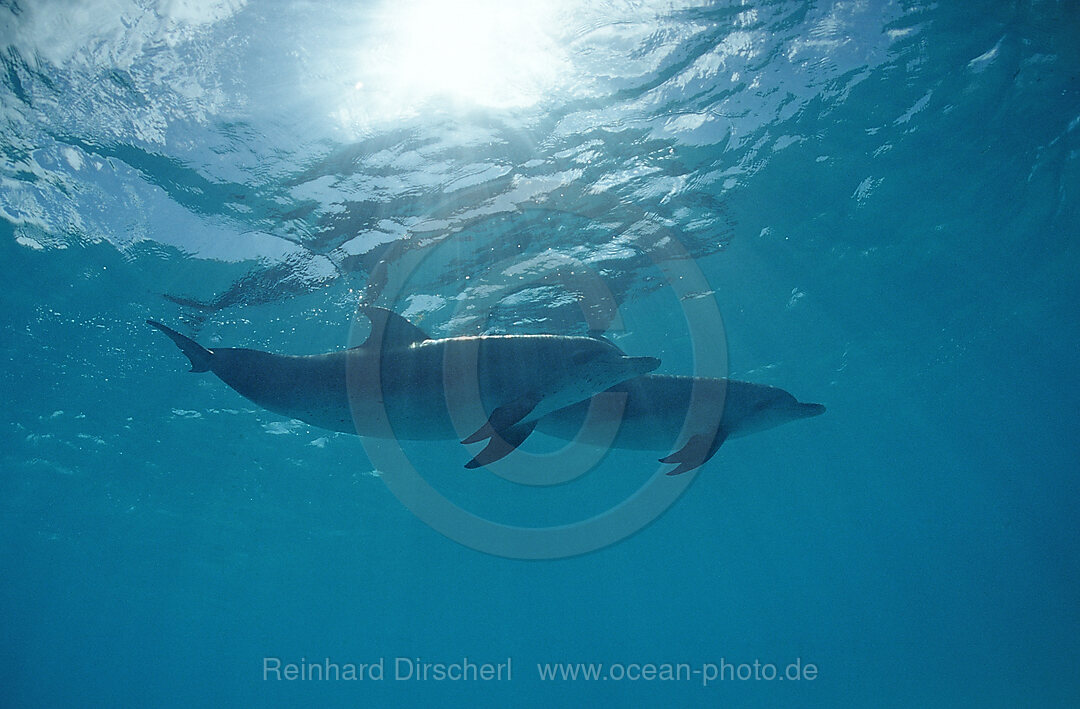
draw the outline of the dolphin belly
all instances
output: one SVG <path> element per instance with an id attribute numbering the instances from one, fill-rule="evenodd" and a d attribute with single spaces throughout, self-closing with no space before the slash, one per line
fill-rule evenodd
<path id="1" fill-rule="evenodd" d="M 638 450 L 667 451 L 674 446 L 686 424 L 695 380 L 690 377 L 662 375 L 645 375 L 613 386 L 600 395 L 545 416 L 538 423 L 536 431 L 555 437 L 595 445 L 610 445 L 614 447 Z M 722 413 L 724 380 L 699 378 L 696 382 L 701 395 L 701 405 L 698 411 L 702 425 L 718 425 Z M 584 426 L 592 405 L 596 423 L 618 423 L 618 430 L 612 440 L 609 426 Z"/>

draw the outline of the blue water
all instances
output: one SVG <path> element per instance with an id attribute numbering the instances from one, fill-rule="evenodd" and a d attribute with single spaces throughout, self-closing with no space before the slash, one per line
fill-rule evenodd
<path id="1" fill-rule="evenodd" d="M 0 3 L 0 245 L 3 269 L 0 474 L 0 704 L 7 706 L 579 706 L 600 701 L 635 706 L 1080 706 L 1079 368 L 1080 13 L 1074 3 L 551 2 L 529 10 L 490 3 L 291 3 L 10 0 Z M 778 386 L 829 408 L 827 414 L 726 443 L 671 507 L 638 533 L 591 553 L 544 561 L 491 556 L 434 531 L 395 496 L 365 442 L 286 420 L 248 403 L 211 376 L 187 374 L 183 356 L 143 320 L 155 318 L 213 345 L 307 354 L 345 347 L 360 298 L 394 309 L 438 337 L 481 332 L 582 334 L 599 323 L 627 353 L 661 357 L 663 372 L 720 374 Z M 444 496 L 486 520 L 542 528 L 601 515 L 661 473 L 654 452 L 615 450 L 589 473 L 557 487 L 520 486 L 486 471 L 463 471 L 466 448 L 451 441 L 402 444 L 410 464 Z M 799 681 L 626 679 L 644 664 L 746 665 L 814 665 Z M 397 657 L 433 663 L 513 663 L 509 681 L 394 680 Z M 330 681 L 265 678 L 265 657 L 288 663 L 384 663 L 383 680 Z M 601 663 L 608 680 L 541 681 L 538 663 Z M 714 303 L 724 326 L 693 333 L 694 307 Z M 519 456 L 554 445 L 539 436 Z"/>

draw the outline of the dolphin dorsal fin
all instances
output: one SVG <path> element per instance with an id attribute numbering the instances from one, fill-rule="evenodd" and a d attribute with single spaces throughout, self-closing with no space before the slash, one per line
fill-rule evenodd
<path id="1" fill-rule="evenodd" d="M 604 342 L 613 346 L 617 347 L 606 335 L 607 330 L 593 328 L 588 330 L 587 337 L 596 340 Z"/>
<path id="2" fill-rule="evenodd" d="M 431 339 L 429 335 L 403 317 L 389 310 L 376 306 L 361 306 L 358 310 L 370 320 L 372 328 L 372 333 L 360 347 L 368 346 L 376 334 L 381 332 L 381 342 L 383 346 L 405 346 Z"/>

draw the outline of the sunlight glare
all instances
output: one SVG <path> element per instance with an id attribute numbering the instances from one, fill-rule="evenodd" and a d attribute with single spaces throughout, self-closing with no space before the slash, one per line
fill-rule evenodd
<path id="1" fill-rule="evenodd" d="M 472 105 L 500 109 L 528 107 L 540 101 L 556 84 L 565 60 L 552 36 L 555 3 L 520 3 L 491 0 L 466 0 L 454 3 L 436 0 L 416 0 L 394 3 L 382 17 L 384 44 L 362 55 L 356 86 L 369 101 L 395 114 L 419 111 L 435 99 L 440 107 Z"/>

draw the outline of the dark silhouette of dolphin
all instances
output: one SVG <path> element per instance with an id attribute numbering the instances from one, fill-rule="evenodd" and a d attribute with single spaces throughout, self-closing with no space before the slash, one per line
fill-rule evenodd
<path id="1" fill-rule="evenodd" d="M 166 334 L 191 361 L 191 372 L 211 372 L 247 399 L 271 411 L 327 429 L 368 436 L 419 439 L 461 438 L 450 415 L 454 388 L 471 380 L 487 421 L 462 443 L 489 442 L 466 466 L 472 468 L 496 461 L 520 446 L 544 415 L 587 399 L 618 383 L 654 370 L 661 362 L 653 357 L 628 357 L 612 343 L 597 338 L 544 335 L 478 336 L 434 339 L 400 316 L 381 308 L 366 305 L 360 309 L 372 322 L 372 335 L 361 346 L 324 354 L 292 356 L 241 348 L 207 348 L 157 321 L 146 322 Z"/>
<path id="2" fill-rule="evenodd" d="M 400 315 L 370 305 L 360 309 L 372 322 L 372 334 L 362 346 L 320 355 L 291 356 L 237 348 L 208 348 L 156 321 L 146 321 L 169 336 L 190 360 L 193 372 L 211 371 L 240 394 L 267 409 L 326 429 L 368 436 L 434 440 L 460 438 L 450 413 L 454 381 L 475 376 L 487 421 L 462 443 L 489 442 L 465 467 L 472 468 L 494 462 L 517 448 L 533 430 L 564 439 L 629 449 L 666 450 L 681 446 L 659 461 L 677 465 L 668 475 L 677 475 L 699 467 L 712 458 L 725 440 L 825 413 L 824 405 L 798 402 L 790 393 L 776 387 L 728 379 L 647 374 L 660 364 L 654 357 L 627 357 L 619 348 L 602 338 L 541 335 L 482 336 L 434 339 Z M 602 420 L 619 425 L 613 439 L 610 426 L 583 427 L 591 405 Z"/>
<path id="3" fill-rule="evenodd" d="M 568 440 L 630 449 L 669 450 L 683 438 L 683 446 L 659 461 L 678 465 L 667 475 L 677 475 L 701 466 L 713 456 L 725 440 L 774 427 L 790 421 L 824 414 L 825 406 L 815 403 L 801 403 L 781 388 L 727 379 L 647 374 L 619 383 L 606 391 L 615 397 L 594 397 L 601 417 L 619 417 L 619 428 L 613 440 L 608 428 L 583 426 L 591 401 L 584 401 L 550 413 L 538 422 L 537 431 Z"/>

